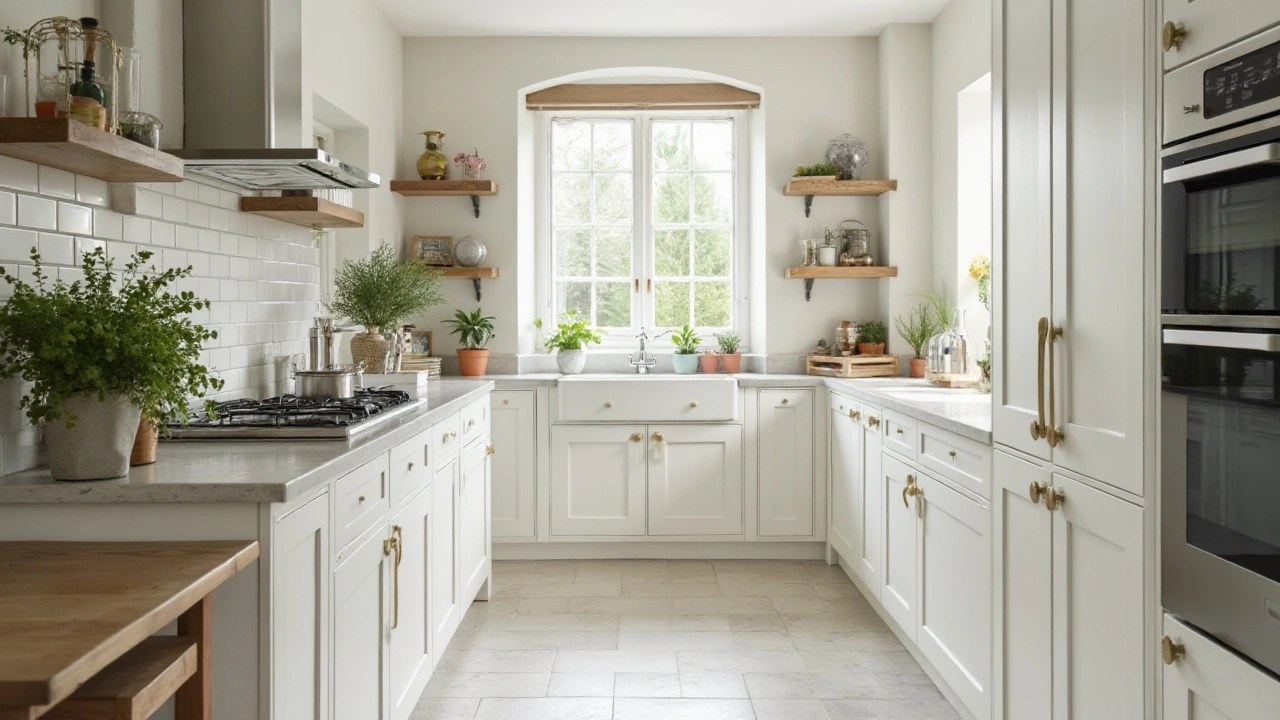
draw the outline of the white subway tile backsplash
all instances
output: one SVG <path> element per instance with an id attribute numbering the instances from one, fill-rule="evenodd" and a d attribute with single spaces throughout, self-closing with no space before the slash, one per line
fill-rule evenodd
<path id="1" fill-rule="evenodd" d="M 76 194 L 76 177 L 74 173 L 42 165 L 39 169 L 38 174 L 39 183 L 38 190 L 41 195 L 75 200 Z"/>
<path id="2" fill-rule="evenodd" d="M 199 184 L 191 181 L 185 181 L 176 184 L 175 191 L 175 195 L 180 198 L 191 201 L 199 201 Z"/>
<path id="3" fill-rule="evenodd" d="M 46 230 L 54 230 L 57 226 L 57 205 L 56 201 L 45 198 L 21 194 L 18 198 L 18 224 L 30 228 Z"/>
<path id="4" fill-rule="evenodd" d="M 209 220 L 208 218 L 209 227 L 217 231 L 227 231 L 230 227 L 230 211 L 222 208 L 213 207 L 209 209 Z"/>
<path id="5" fill-rule="evenodd" d="M 38 234 L 30 230 L 15 228 L 0 228 L 0 261 L 11 262 L 29 262 L 31 250 L 38 245 Z"/>
<path id="6" fill-rule="evenodd" d="M 175 235 L 177 231 L 184 229 L 180 226 L 176 227 L 171 223 L 159 220 L 150 221 L 151 232 L 150 237 L 151 244 L 161 247 L 175 247 Z"/>
<path id="7" fill-rule="evenodd" d="M 57 228 L 60 232 L 79 235 L 87 235 L 93 233 L 92 211 L 89 207 L 61 202 L 57 206 Z"/>
<path id="8" fill-rule="evenodd" d="M 38 192 L 39 166 L 30 162 L 5 156 L 0 156 L 0 186 L 26 192 Z"/>
<path id="9" fill-rule="evenodd" d="M 209 225 L 209 207 L 195 202 L 189 202 L 187 206 L 187 215 L 186 222 L 190 225 L 206 229 Z"/>
<path id="10" fill-rule="evenodd" d="M 109 201 L 110 192 L 108 183 L 102 180 L 82 175 L 76 175 L 76 199 L 80 202 L 101 207 L 106 207 Z"/>
<path id="11" fill-rule="evenodd" d="M 72 236 L 52 233 L 40 233 L 38 243 L 42 264 L 51 265 L 73 265 L 75 260 L 74 243 Z"/>
<path id="12" fill-rule="evenodd" d="M 0 191 L 0 224 L 4 224 L 11 225 L 16 224 L 16 197 L 13 193 Z"/>
<path id="13" fill-rule="evenodd" d="M 185 223 L 187 220 L 187 202 L 177 197 L 172 197 L 166 196 L 162 198 L 162 218 L 168 221 Z"/>
<path id="14" fill-rule="evenodd" d="M 123 217 L 123 221 L 122 240 L 134 243 L 139 243 L 150 244 L 152 235 L 151 226 L 151 222 L 147 219 L 129 215 Z"/>
<path id="15" fill-rule="evenodd" d="M 118 240 L 123 238 L 123 229 L 124 217 L 113 211 L 102 208 L 94 208 L 93 213 L 93 234 L 101 238 Z"/>
<path id="16" fill-rule="evenodd" d="M 200 229 L 198 245 L 200 251 L 207 253 L 216 253 L 220 252 L 220 237 L 218 231 L 207 229 Z"/>
<path id="17" fill-rule="evenodd" d="M 158 218 L 162 217 L 163 213 L 163 200 L 165 196 L 152 190 L 138 189 L 136 192 L 136 211 L 139 216 Z"/>
<path id="18" fill-rule="evenodd" d="M 178 227 L 175 236 L 175 247 L 186 250 L 197 250 L 199 247 L 199 229 L 184 225 Z"/>
<path id="19" fill-rule="evenodd" d="M 211 185 L 196 183 L 190 183 L 197 188 L 197 200 L 203 204 L 218 207 L 221 202 L 221 193 L 220 189 Z"/>

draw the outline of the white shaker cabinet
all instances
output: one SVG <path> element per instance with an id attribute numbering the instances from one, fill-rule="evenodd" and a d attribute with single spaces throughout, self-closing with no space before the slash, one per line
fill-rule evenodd
<path id="1" fill-rule="evenodd" d="M 386 632 L 387 606 L 389 602 L 387 560 L 394 561 L 394 551 L 387 543 L 388 529 L 383 526 L 346 551 L 347 555 L 333 572 L 334 641 L 333 658 L 333 718 L 389 719 L 385 679 L 387 673 Z"/>
<path id="2" fill-rule="evenodd" d="M 860 536 L 859 521 L 862 511 L 859 500 L 863 462 L 862 432 L 855 403 L 845 398 L 832 394 L 830 398 L 828 433 L 830 488 L 830 517 L 827 542 L 852 564 L 860 554 L 858 545 Z"/>
<path id="3" fill-rule="evenodd" d="M 648 532 L 649 536 L 694 535 L 742 535 L 743 529 L 742 427 L 738 425 L 650 425 L 648 445 Z"/>
<path id="4" fill-rule="evenodd" d="M 1280 680 L 1232 652 L 1171 615 L 1165 614 L 1162 643 L 1168 643 L 1163 668 L 1163 720 L 1273 720 L 1280 711 Z"/>
<path id="5" fill-rule="evenodd" d="M 648 459 L 645 425 L 555 425 L 551 432 L 551 535 L 556 536 L 643 536 L 646 532 L 646 479 Z"/>
<path id="6" fill-rule="evenodd" d="M 918 488 L 918 473 L 895 457 L 886 454 L 882 459 L 882 469 L 877 481 L 882 489 L 884 560 L 880 598 L 886 610 L 910 639 L 916 641 L 918 589 L 918 575 L 917 552 L 918 547 L 917 516 L 918 508 L 913 494 Z"/>
<path id="7" fill-rule="evenodd" d="M 538 432 L 536 416 L 536 392 L 532 390 L 492 392 L 491 416 L 492 440 L 496 451 L 491 460 L 491 518 L 493 539 L 533 541 L 536 537 Z"/>
<path id="8" fill-rule="evenodd" d="M 491 569 L 490 501 L 490 459 L 495 451 L 484 436 L 463 451 L 460 460 L 458 480 L 457 556 L 459 568 L 460 598 L 468 605 L 486 585 Z M 488 601 L 487 591 L 481 599 Z"/>
<path id="9" fill-rule="evenodd" d="M 272 717 L 301 720 L 329 720 L 329 672 L 331 547 L 329 493 L 324 493 L 276 520 L 272 530 L 272 574 L 271 637 Z"/>
<path id="10" fill-rule="evenodd" d="M 432 539 L 432 495 L 429 487 L 418 494 L 392 517 L 391 535 L 399 546 L 399 557 L 391 557 L 392 567 L 388 674 L 392 720 L 408 720 L 432 672 L 430 580 Z"/>
<path id="11" fill-rule="evenodd" d="M 794 389 L 761 389 L 757 396 L 758 417 L 757 434 L 757 535 L 762 538 L 785 537 L 808 537 L 814 535 L 814 509 L 816 501 L 814 489 L 814 390 L 798 388 Z"/>
<path id="12" fill-rule="evenodd" d="M 458 461 L 456 457 L 436 469 L 431 487 L 432 507 L 432 546 L 430 556 L 431 570 L 429 577 L 429 602 L 432 621 L 431 630 L 431 643 L 433 650 L 433 666 L 438 663 L 449 640 L 459 625 L 463 611 L 459 593 L 460 588 L 456 538 L 458 503 L 457 483 Z"/>

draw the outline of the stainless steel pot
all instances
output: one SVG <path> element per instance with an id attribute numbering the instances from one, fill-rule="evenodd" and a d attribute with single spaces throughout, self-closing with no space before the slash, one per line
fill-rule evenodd
<path id="1" fill-rule="evenodd" d="M 324 370 L 303 370 L 294 368 L 294 394 L 300 398 L 323 399 L 327 398 L 342 399 L 353 397 L 357 388 L 356 381 L 359 371 L 348 368 L 343 368 Z"/>

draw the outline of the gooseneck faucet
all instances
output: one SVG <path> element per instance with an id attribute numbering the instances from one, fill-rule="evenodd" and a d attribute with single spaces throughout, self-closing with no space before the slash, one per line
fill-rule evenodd
<path id="1" fill-rule="evenodd" d="M 629 354 L 629 364 L 636 369 L 637 374 L 648 374 L 649 370 L 655 366 L 657 361 L 655 356 L 646 352 L 646 341 L 651 340 L 656 340 L 668 334 L 672 330 L 667 330 L 652 336 L 648 335 L 644 327 L 642 326 L 638 335 L 635 336 L 640 342 L 638 357 L 636 353 Z"/>

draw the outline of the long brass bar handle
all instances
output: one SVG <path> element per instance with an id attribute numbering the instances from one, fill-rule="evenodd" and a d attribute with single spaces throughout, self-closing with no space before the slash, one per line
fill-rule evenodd
<path id="1" fill-rule="evenodd" d="M 1037 382 L 1037 419 L 1031 423 L 1030 429 L 1033 440 L 1038 440 L 1047 437 L 1045 419 L 1045 362 L 1046 342 L 1049 330 L 1049 321 L 1047 317 L 1041 317 L 1038 323 L 1038 339 L 1037 343 L 1038 351 Z"/>
<path id="2" fill-rule="evenodd" d="M 1065 436 L 1063 429 L 1056 424 L 1056 390 L 1054 340 L 1063 336 L 1064 332 L 1062 326 L 1052 326 L 1049 331 L 1047 343 L 1048 361 L 1048 394 L 1049 400 L 1048 425 L 1045 429 L 1045 436 L 1051 448 L 1063 443 Z"/>
<path id="3" fill-rule="evenodd" d="M 392 537 L 384 540 L 384 555 L 389 556 L 394 554 L 393 573 L 393 599 L 392 630 L 398 627 L 399 574 L 399 568 L 402 560 L 403 542 L 402 527 L 398 525 L 392 525 Z"/>

